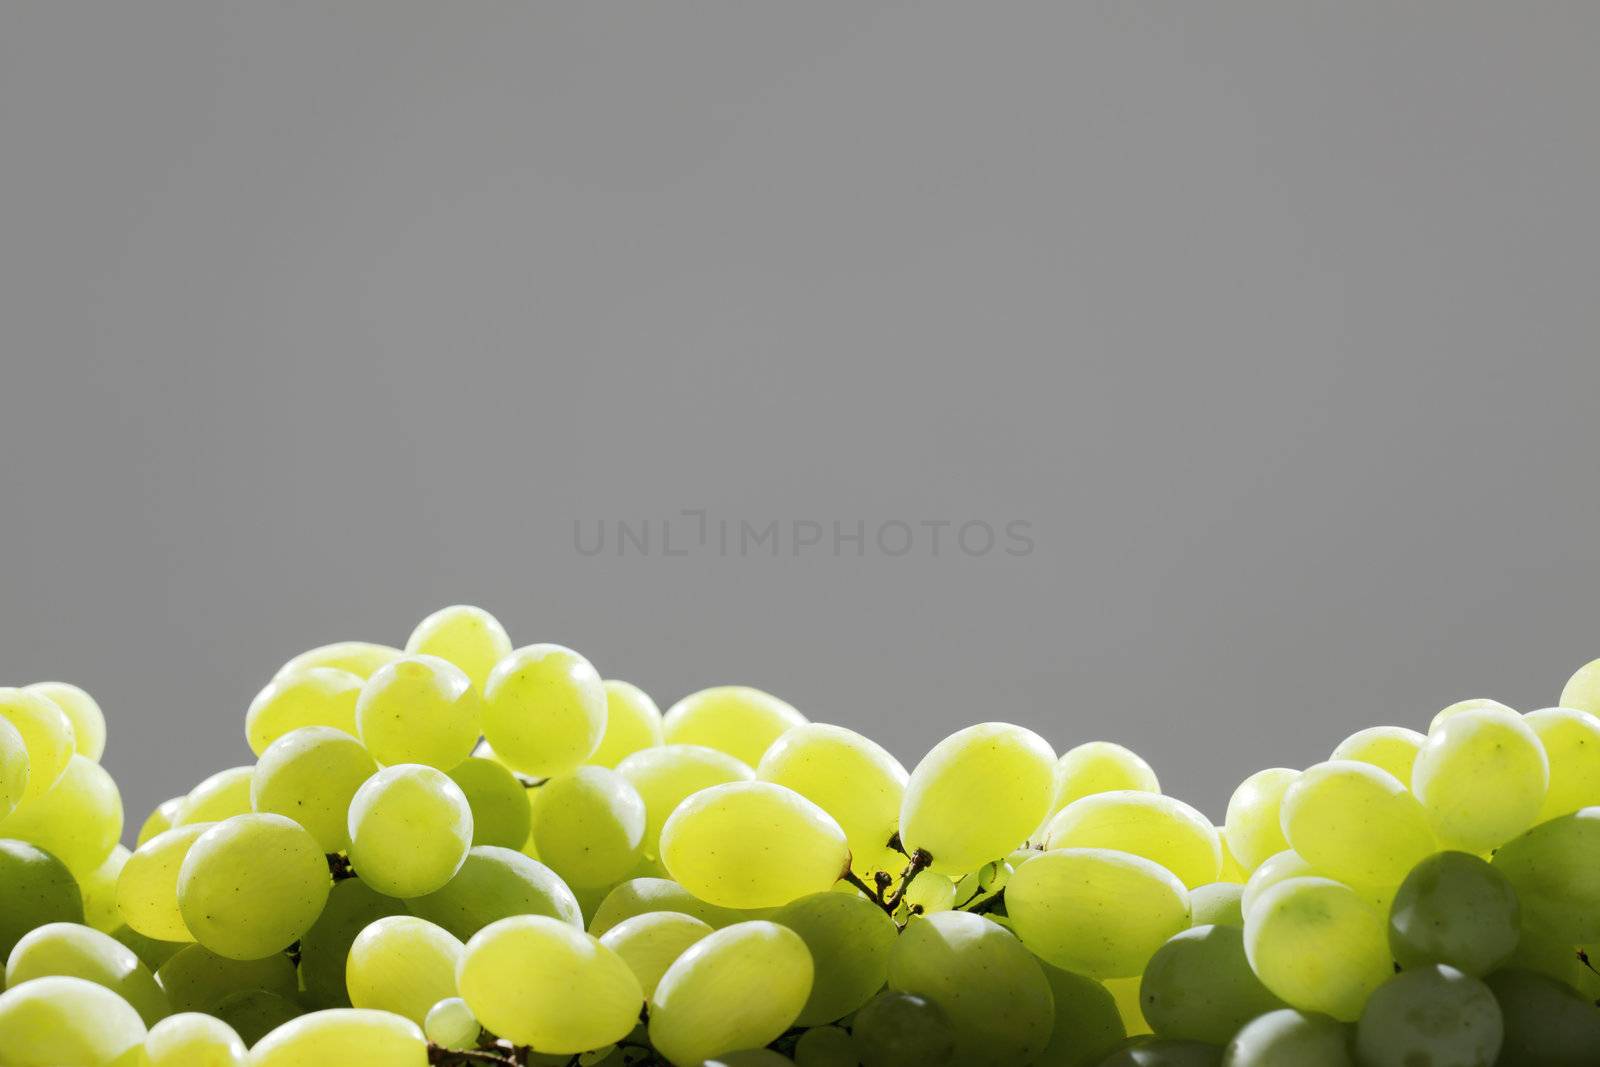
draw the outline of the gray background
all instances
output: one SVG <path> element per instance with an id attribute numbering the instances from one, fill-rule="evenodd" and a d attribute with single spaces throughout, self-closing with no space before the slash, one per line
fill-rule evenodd
<path id="1" fill-rule="evenodd" d="M 305 646 L 355 635 L 397 642 L 430 609 L 459 599 L 488 605 L 521 641 L 561 640 L 667 701 L 709 682 L 759 683 L 817 716 L 869 730 L 909 762 L 957 725 L 994 717 L 1032 724 L 1059 745 L 1105 736 L 1140 748 L 1171 789 L 1219 815 L 1234 782 L 1257 766 L 1315 762 L 1347 731 L 1383 720 L 1420 725 L 1444 703 L 1482 693 L 1526 707 L 1552 703 L 1569 671 L 1600 653 L 1600 299 L 1599 4 L 966 4 L 6 3 L 0 17 L 0 678 L 80 680 L 103 699 L 131 820 L 212 769 L 243 761 L 242 710 L 279 663 Z M 1031 554 L 877 553 L 580 555 L 573 521 L 669 519 L 687 507 L 735 520 L 1031 522 Z"/>

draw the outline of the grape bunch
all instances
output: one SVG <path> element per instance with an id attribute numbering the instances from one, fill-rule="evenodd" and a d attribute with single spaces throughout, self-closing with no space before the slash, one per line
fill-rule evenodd
<path id="1" fill-rule="evenodd" d="M 1153 768 L 1128 748 L 1094 740 L 1058 754 L 1030 729 L 991 721 L 942 739 L 909 774 L 880 744 L 750 687 L 724 686 L 689 694 L 662 714 L 648 695 L 555 643 L 514 647 L 501 624 L 480 608 L 453 606 L 424 619 L 402 648 L 355 641 L 317 647 L 287 662 L 247 708 L 243 730 L 255 762 L 216 772 L 154 810 L 125 850 L 121 796 L 102 767 L 106 719 L 90 694 L 61 682 L 0 690 L 0 1067 L 421 1067 L 425 1065 L 753 1067 L 1577 1067 L 1600 1064 L 1600 979 L 1588 946 L 1600 946 L 1600 659 L 1577 671 L 1554 707 L 1522 714 L 1487 698 L 1447 706 L 1422 733 L 1391 725 L 1362 730 L 1306 769 L 1262 769 L 1238 785 L 1221 824 L 1161 790 Z"/>

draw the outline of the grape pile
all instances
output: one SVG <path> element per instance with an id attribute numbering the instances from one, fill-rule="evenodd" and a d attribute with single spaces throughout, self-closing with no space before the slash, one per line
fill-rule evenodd
<path id="1" fill-rule="evenodd" d="M 357 641 L 318 647 L 288 662 L 247 708 L 244 733 L 256 762 L 215 773 L 153 811 L 126 850 L 119 790 L 100 765 L 106 720 L 90 695 L 63 682 L 0 690 L 0 1067 L 402 1067 L 492 1065 L 799 1067 L 1576 1067 L 1600 1064 L 1600 977 L 1585 946 L 1600 945 L 1600 659 L 1577 671 L 1554 707 L 1522 714 L 1490 699 L 1465 700 L 1436 714 L 1425 733 L 1388 725 L 1360 731 L 1305 770 L 1263 769 L 1237 787 L 1221 825 L 1162 791 L 1147 762 L 1119 745 L 1090 741 L 1060 755 L 1027 728 L 986 722 L 945 737 L 909 774 L 886 749 L 852 730 L 809 721 L 786 702 L 749 687 L 717 687 L 688 695 L 663 714 L 639 687 L 602 677 L 579 653 L 551 643 L 514 648 L 501 624 L 479 608 L 451 606 L 422 621 L 402 649 Z"/>

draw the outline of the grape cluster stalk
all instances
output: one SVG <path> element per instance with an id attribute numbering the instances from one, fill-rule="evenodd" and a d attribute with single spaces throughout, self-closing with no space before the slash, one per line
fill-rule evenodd
<path id="1" fill-rule="evenodd" d="M 352 640 L 313 648 L 284 663 L 242 712 L 249 760 L 211 774 L 149 812 L 127 850 L 121 793 L 102 765 L 107 717 L 89 692 L 61 681 L 0 690 L 0 1067 L 1418 1067 L 1595 1067 L 1600 1047 L 1600 658 L 1577 669 L 1552 705 L 1523 713 L 1487 697 L 1451 703 L 1419 727 L 1370 726 L 1303 766 L 1263 768 L 1242 780 L 1219 821 L 1163 791 L 1152 765 L 1122 744 L 1090 739 L 1060 752 L 1026 726 L 984 721 L 943 738 L 909 771 L 881 744 L 747 685 L 703 688 L 661 711 L 649 695 L 560 644 L 515 645 L 497 618 L 459 604 L 428 615 L 399 646 Z"/>

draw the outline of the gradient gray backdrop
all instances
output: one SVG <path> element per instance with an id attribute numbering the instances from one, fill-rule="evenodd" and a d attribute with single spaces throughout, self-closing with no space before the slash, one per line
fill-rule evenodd
<path id="1" fill-rule="evenodd" d="M 77 679 L 102 699 L 131 820 L 213 769 L 244 761 L 243 708 L 280 662 L 309 644 L 356 636 L 398 642 L 427 610 L 460 599 L 491 607 L 521 642 L 560 640 L 667 701 L 710 682 L 751 682 L 883 740 L 909 763 L 956 726 L 997 717 L 1035 726 L 1059 745 L 1108 736 L 1146 753 L 1169 788 L 1219 816 L 1234 783 L 1255 767 L 1315 762 L 1351 729 L 1384 720 L 1414 724 L 1468 694 L 1541 707 L 1600 645 L 1600 122 L 1600 5 L 1577 3 L 880 4 L 96 3 L 3 0 L 0 35 L 0 679 Z M 579 555 L 572 522 L 673 517 L 686 507 L 751 521 L 1025 520 L 1032 554 L 687 556 Z"/>

